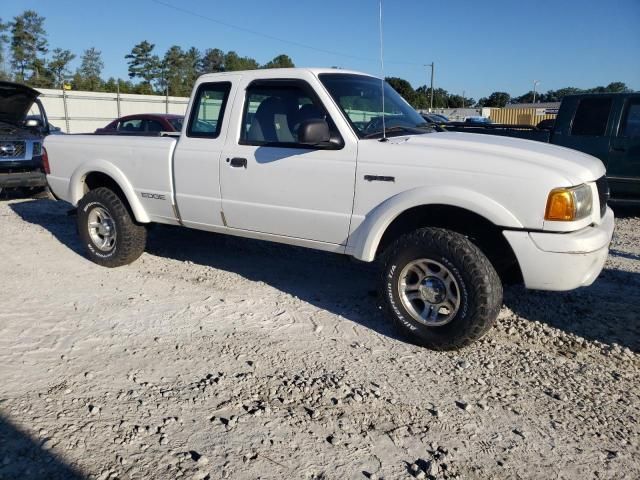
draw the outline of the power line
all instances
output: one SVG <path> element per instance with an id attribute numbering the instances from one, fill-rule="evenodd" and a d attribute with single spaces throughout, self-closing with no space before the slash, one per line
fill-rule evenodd
<path id="1" fill-rule="evenodd" d="M 151 0 L 152 2 L 188 15 L 192 16 L 214 23 L 233 29 L 272 40 L 310 50 L 336 56 L 369 62 L 379 62 L 376 59 L 351 55 L 321 48 L 282 38 L 269 34 L 261 32 L 219 20 L 182 7 L 177 6 L 161 0 Z M 387 63 L 411 65 L 421 65 L 416 63 L 392 61 Z"/>

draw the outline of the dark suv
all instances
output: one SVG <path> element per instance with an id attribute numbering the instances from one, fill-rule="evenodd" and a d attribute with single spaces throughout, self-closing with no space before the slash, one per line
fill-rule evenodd
<path id="1" fill-rule="evenodd" d="M 39 92 L 24 85 L 1 81 L 0 86 L 0 189 L 27 187 L 36 188 L 46 186 L 46 179 L 43 171 L 42 154 L 42 143 L 44 136 L 49 133 L 49 126 L 44 108 L 38 98 Z M 35 103 L 38 113 L 28 117 L 28 113 Z"/>

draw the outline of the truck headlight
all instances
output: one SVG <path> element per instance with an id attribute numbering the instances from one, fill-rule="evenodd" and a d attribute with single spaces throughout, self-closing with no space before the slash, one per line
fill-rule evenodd
<path id="1" fill-rule="evenodd" d="M 545 220 L 552 221 L 571 221 L 583 219 L 591 214 L 593 201 L 591 186 L 584 184 L 579 186 L 567 188 L 558 188 L 551 191 L 548 197 L 545 214 Z"/>
<path id="2" fill-rule="evenodd" d="M 42 144 L 39 142 L 34 142 L 33 144 L 33 148 L 32 155 L 35 156 L 40 156 L 42 153 Z"/>

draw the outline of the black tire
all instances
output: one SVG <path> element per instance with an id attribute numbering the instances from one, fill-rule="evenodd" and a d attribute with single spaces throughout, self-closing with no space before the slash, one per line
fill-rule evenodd
<path id="1" fill-rule="evenodd" d="M 147 232 L 145 226 L 136 223 L 127 207 L 115 192 L 105 187 L 101 187 L 90 191 L 80 200 L 77 210 L 77 223 L 79 235 L 86 250 L 88 258 L 99 265 L 112 268 L 129 264 L 135 261 L 145 251 Z M 112 245 L 100 245 L 95 241 L 90 232 L 89 220 L 94 210 L 98 212 L 105 212 L 110 216 L 109 223 L 115 231 Z"/>
<path id="2" fill-rule="evenodd" d="M 440 228 L 423 228 L 398 238 L 386 251 L 383 257 L 383 267 L 381 287 L 381 295 L 384 307 L 393 320 L 399 332 L 410 341 L 434 350 L 451 350 L 463 347 L 482 337 L 494 324 L 502 304 L 503 289 L 499 276 L 486 256 L 474 244 L 461 234 Z M 425 312 L 430 304 L 419 298 L 408 302 L 407 297 L 401 298 L 401 289 L 408 289 L 406 279 L 407 272 L 412 272 L 411 266 L 421 259 L 426 259 L 445 267 L 447 279 L 452 276 L 454 280 L 452 289 L 457 295 L 459 307 L 455 310 L 443 309 L 446 323 L 438 326 L 425 324 L 414 317 L 422 302 Z M 414 309 L 413 314 L 406 308 L 403 302 L 419 306 Z M 402 284 L 400 277 L 404 270 L 405 284 Z M 428 271 L 421 282 L 426 282 L 427 277 L 431 278 Z M 452 312 L 450 320 L 446 320 L 446 312 Z M 416 295 L 423 295 L 422 291 L 417 291 Z M 422 285 L 418 277 L 416 283 Z"/>

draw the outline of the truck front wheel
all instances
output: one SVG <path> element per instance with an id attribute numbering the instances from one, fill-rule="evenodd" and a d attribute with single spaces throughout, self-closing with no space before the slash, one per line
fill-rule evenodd
<path id="1" fill-rule="evenodd" d="M 385 253 L 381 292 L 383 303 L 399 331 L 411 341 L 434 350 L 450 350 L 460 348 L 471 343 L 485 334 L 495 321 L 502 305 L 502 284 L 496 271 L 488 259 L 474 244 L 461 234 L 440 228 L 423 228 L 397 239 Z"/>
<path id="2" fill-rule="evenodd" d="M 128 209 L 121 199 L 111 189 L 101 187 L 90 191 L 80 200 L 77 210 L 77 221 L 79 234 L 90 260 L 102 266 L 113 268 L 132 263 L 143 253 L 146 245 L 146 228 L 142 225 L 135 223 Z"/>

